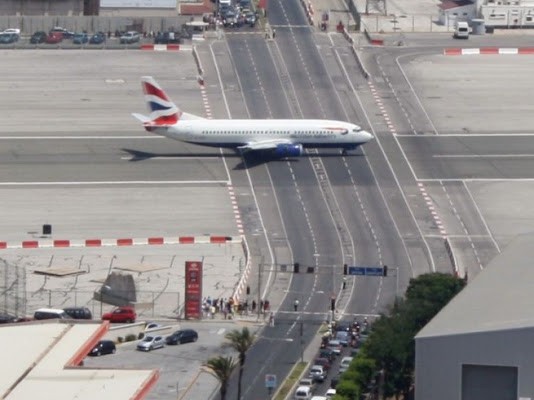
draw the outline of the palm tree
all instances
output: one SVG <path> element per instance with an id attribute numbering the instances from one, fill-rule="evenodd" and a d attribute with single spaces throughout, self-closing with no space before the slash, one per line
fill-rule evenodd
<path id="1" fill-rule="evenodd" d="M 237 399 L 240 400 L 241 398 L 241 388 L 242 376 L 245 362 L 246 358 L 246 353 L 252 345 L 254 341 L 254 335 L 250 333 L 249 329 L 247 327 L 243 327 L 241 331 L 237 330 L 233 330 L 225 335 L 225 338 L 229 341 L 228 345 L 238 352 L 239 356 L 239 362 L 240 366 L 238 380 L 238 394 Z"/>
<path id="2" fill-rule="evenodd" d="M 220 385 L 220 392 L 221 400 L 225 400 L 226 396 L 227 388 L 231 375 L 237 364 L 231 356 L 227 357 L 219 356 L 212 358 L 208 359 L 206 366 L 210 369 L 212 374 L 219 380 Z"/>

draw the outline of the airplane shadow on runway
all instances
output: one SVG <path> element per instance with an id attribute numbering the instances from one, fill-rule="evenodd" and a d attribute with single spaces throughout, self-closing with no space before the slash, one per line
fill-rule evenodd
<path id="1" fill-rule="evenodd" d="M 306 153 L 299 157 L 285 158 L 276 157 L 271 154 L 262 152 L 258 152 L 243 154 L 238 152 L 221 154 L 220 152 L 200 153 L 185 152 L 181 153 L 154 153 L 143 151 L 124 148 L 120 149 L 131 156 L 130 162 L 137 162 L 157 158 L 200 158 L 239 158 L 242 160 L 233 168 L 236 170 L 241 170 L 253 168 L 267 163 L 276 162 L 300 162 L 301 159 L 308 159 L 312 157 L 330 158 L 341 157 L 340 152 L 332 153 L 333 152 L 323 153 L 319 152 L 315 153 Z M 357 152 L 350 152 L 343 157 L 360 157 L 365 156 L 359 151 Z"/>

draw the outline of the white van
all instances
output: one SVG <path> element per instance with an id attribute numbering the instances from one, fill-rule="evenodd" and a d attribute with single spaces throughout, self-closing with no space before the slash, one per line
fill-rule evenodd
<path id="1" fill-rule="evenodd" d="M 468 39 L 469 37 L 469 33 L 470 29 L 468 23 L 465 21 L 456 21 L 455 23 L 455 27 L 453 37 L 456 38 L 461 38 Z"/>
<path id="2" fill-rule="evenodd" d="M 310 387 L 308 386 L 299 386 L 295 392 L 294 399 L 297 400 L 311 400 L 312 396 L 312 392 Z"/>
<path id="3" fill-rule="evenodd" d="M 65 312 L 65 311 L 61 309 L 56 309 L 43 308 L 36 310 L 34 314 L 34 320 L 55 319 L 68 319 L 69 317 Z"/>

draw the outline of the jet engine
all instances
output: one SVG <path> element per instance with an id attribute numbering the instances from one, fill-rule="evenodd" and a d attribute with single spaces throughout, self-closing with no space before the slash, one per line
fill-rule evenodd
<path id="1" fill-rule="evenodd" d="M 284 157 L 301 156 L 304 152 L 303 146 L 300 144 L 278 144 L 274 150 L 274 155 L 278 157 Z"/>

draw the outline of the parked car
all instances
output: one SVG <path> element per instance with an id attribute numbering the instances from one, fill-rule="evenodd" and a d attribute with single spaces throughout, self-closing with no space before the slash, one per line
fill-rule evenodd
<path id="1" fill-rule="evenodd" d="M 63 310 L 70 318 L 77 319 L 85 319 L 89 320 L 92 319 L 92 314 L 90 310 L 86 307 L 68 307 L 63 309 Z"/>
<path id="2" fill-rule="evenodd" d="M 30 39 L 30 43 L 35 44 L 43 43 L 45 42 L 48 35 L 46 32 L 42 31 L 37 31 L 32 35 Z"/>
<path id="3" fill-rule="evenodd" d="M 19 30 L 21 29 L 15 28 L 9 28 L 7 29 L 6 29 L 2 32 L 0 33 L 12 33 L 16 34 L 20 36 L 21 31 Z"/>
<path id="4" fill-rule="evenodd" d="M 342 346 L 339 340 L 330 340 L 328 343 L 328 348 L 330 348 L 334 354 L 339 355 L 340 355 L 342 350 Z"/>
<path id="5" fill-rule="evenodd" d="M 346 356 L 348 357 L 343 357 L 340 363 L 339 370 L 340 373 L 347 371 L 353 359 L 353 357 L 350 357 Z"/>
<path id="6" fill-rule="evenodd" d="M 182 329 L 184 330 L 179 330 L 170 335 L 166 337 L 166 343 L 170 345 L 174 345 L 179 344 L 190 342 L 196 342 L 198 339 L 198 334 L 195 330 L 189 329 Z"/>
<path id="7" fill-rule="evenodd" d="M 148 335 L 150 336 L 145 336 L 137 345 L 137 350 L 144 351 L 150 351 L 155 349 L 164 347 L 165 343 L 164 337 L 160 336 L 154 336 Z"/>
<path id="8" fill-rule="evenodd" d="M 90 40 L 89 41 L 90 44 L 101 44 L 105 42 L 106 40 L 106 35 L 102 32 L 98 32 L 91 36 Z"/>
<path id="9" fill-rule="evenodd" d="M 313 365 L 310 370 L 309 375 L 310 378 L 317 382 L 321 382 L 322 383 L 326 379 L 327 373 L 326 369 L 323 366 L 319 365 Z"/>
<path id="10" fill-rule="evenodd" d="M 61 27 L 55 27 L 51 29 L 49 33 L 61 34 L 63 38 L 64 39 L 68 39 L 73 37 L 74 36 L 74 32 L 70 31 L 65 28 Z"/>
<path id="11" fill-rule="evenodd" d="M 19 35 L 15 33 L 0 33 L 0 44 L 11 44 L 17 42 L 19 39 Z"/>
<path id="12" fill-rule="evenodd" d="M 128 31 L 120 37 L 120 43 L 123 44 L 130 44 L 135 43 L 140 41 L 140 35 L 138 32 L 134 31 Z"/>
<path id="13" fill-rule="evenodd" d="M 50 44 L 55 44 L 60 43 L 63 39 L 63 34 L 60 32 L 52 32 L 46 37 L 45 42 L 45 43 Z"/>
<path id="14" fill-rule="evenodd" d="M 181 42 L 180 35 L 180 33 L 170 32 L 158 32 L 155 37 L 154 39 L 154 43 L 157 44 L 177 44 Z"/>
<path id="15" fill-rule="evenodd" d="M 116 346 L 114 342 L 110 340 L 100 340 L 95 346 L 89 353 L 88 355 L 91 356 L 99 356 L 107 354 L 114 354 L 116 351 Z"/>
<path id="16" fill-rule="evenodd" d="M 55 319 L 69 319 L 69 317 L 62 309 L 43 308 L 36 310 L 34 313 L 34 319 L 36 320 Z"/>
<path id="17" fill-rule="evenodd" d="M 89 42 L 89 37 L 87 33 L 75 33 L 73 37 L 73 44 L 85 44 Z"/>
<path id="18" fill-rule="evenodd" d="M 9 323 L 13 323 L 18 322 L 18 318 L 12 315 L 2 313 L 1 315 L 0 313 L 0 324 Z"/>
<path id="19" fill-rule="evenodd" d="M 102 320 L 108 320 L 112 323 L 131 323 L 135 322 L 136 318 L 136 313 L 134 308 L 130 306 L 122 306 L 117 308 L 110 312 L 106 313 L 102 316 Z"/>

